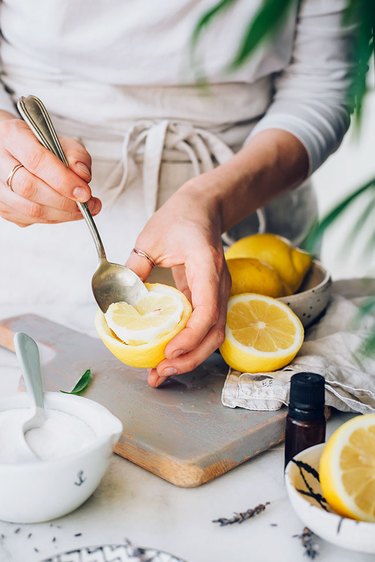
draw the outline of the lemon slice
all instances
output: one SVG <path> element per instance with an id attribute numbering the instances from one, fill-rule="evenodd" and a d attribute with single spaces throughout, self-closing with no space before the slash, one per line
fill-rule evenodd
<path id="1" fill-rule="evenodd" d="M 179 323 L 184 307 L 184 303 L 180 297 L 180 294 L 172 292 L 162 286 L 159 286 L 150 291 L 149 295 L 143 298 L 134 306 L 130 305 L 125 302 L 120 302 L 111 304 L 105 316 L 108 325 L 118 338 L 128 344 L 135 345 L 152 342 L 162 335 L 171 331 Z"/>
<path id="2" fill-rule="evenodd" d="M 225 361 L 233 368 L 242 372 L 265 372 L 277 370 L 288 364 L 295 356 L 301 347 L 304 339 L 304 329 L 299 319 L 287 305 L 273 298 L 267 296 L 249 293 L 232 296 L 228 302 L 227 322 L 225 332 L 225 338 L 220 350 Z"/>
<path id="3" fill-rule="evenodd" d="M 121 361 L 127 365 L 142 368 L 155 368 L 165 357 L 165 348 L 168 342 L 186 326 L 192 310 L 191 305 L 183 293 L 172 287 L 160 284 L 146 284 L 150 294 L 138 303 L 136 308 L 122 303 L 111 304 L 112 310 L 104 315 L 99 309 L 96 315 L 95 324 L 98 334 L 108 349 Z M 121 336 L 116 335 L 112 327 L 116 329 Z M 129 341 L 124 343 L 123 338 Z"/>
<path id="4" fill-rule="evenodd" d="M 342 425 L 335 431 L 327 442 L 321 457 L 319 471 L 321 487 L 324 496 L 333 509 L 341 515 L 370 522 L 375 522 L 375 414 L 358 415 Z"/>

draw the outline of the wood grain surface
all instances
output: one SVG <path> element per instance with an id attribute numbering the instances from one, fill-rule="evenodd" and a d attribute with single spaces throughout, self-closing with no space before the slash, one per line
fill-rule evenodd
<path id="1" fill-rule="evenodd" d="M 46 391 L 71 390 L 86 369 L 92 368 L 93 380 L 83 395 L 104 405 L 123 422 L 124 430 L 115 452 L 125 458 L 177 486 L 186 487 L 196 487 L 223 474 L 283 440 L 286 409 L 273 412 L 258 412 L 223 407 L 220 399 L 227 368 L 219 354 L 214 354 L 196 370 L 188 374 L 176 377 L 159 389 L 153 389 L 147 386 L 145 371 L 128 367 L 119 362 L 104 346 L 101 341 L 70 329 L 39 316 L 29 314 L 0 320 L 0 345 L 13 350 L 13 334 L 18 331 L 26 332 L 38 342 L 43 358 L 43 377 Z"/>

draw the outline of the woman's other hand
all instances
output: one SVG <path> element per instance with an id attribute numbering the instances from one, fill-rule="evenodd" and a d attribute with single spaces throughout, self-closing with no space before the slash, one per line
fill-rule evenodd
<path id="1" fill-rule="evenodd" d="M 167 377 L 192 371 L 223 343 L 227 303 L 231 285 L 230 276 L 225 263 L 221 240 L 221 219 L 217 202 L 211 197 L 205 197 L 203 193 L 210 193 L 210 186 L 204 184 L 209 181 L 205 174 L 186 183 L 152 216 L 137 239 L 136 247 L 150 255 L 159 266 L 171 268 L 177 288 L 185 294 L 192 303 L 193 311 L 186 327 L 174 338 L 168 344 L 165 351 L 166 359 L 149 372 L 148 383 L 154 387 L 159 386 Z M 127 263 L 144 281 L 151 272 L 152 266 L 144 257 L 132 253 Z"/>
<path id="2" fill-rule="evenodd" d="M 54 155 L 40 144 L 25 122 L 6 112 L 0 112 L 0 216 L 5 219 L 23 227 L 36 223 L 57 223 L 78 220 L 83 218 L 75 202 L 86 202 L 92 214 L 96 215 L 102 209 L 100 200 L 92 196 L 91 190 L 88 184 L 91 178 L 91 157 L 80 142 L 70 138 L 61 138 L 61 143 L 70 165 L 69 169 Z M 7 184 L 7 179 L 15 167 L 19 164 L 23 165 L 14 173 L 11 183 L 11 189 Z"/>

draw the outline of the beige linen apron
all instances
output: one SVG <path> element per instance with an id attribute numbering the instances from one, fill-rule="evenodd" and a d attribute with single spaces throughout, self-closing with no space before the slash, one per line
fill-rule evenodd
<path id="1" fill-rule="evenodd" d="M 125 261 L 134 245 L 137 236 L 150 216 L 188 179 L 228 160 L 234 153 L 220 135 L 186 122 L 163 120 L 142 120 L 124 123 L 122 132 L 87 126 L 52 115 L 58 133 L 80 139 L 93 157 L 93 178 L 91 184 L 94 194 L 103 200 L 103 208 L 96 220 L 109 260 L 121 263 Z M 53 225 L 36 225 L 23 229 L 1 220 L 2 268 L 0 279 L 0 303 L 50 304 L 65 302 L 67 307 L 92 302 L 91 277 L 97 265 L 97 256 L 88 229 L 83 221 Z M 232 239 L 262 229 L 283 234 L 298 244 L 304 237 L 317 212 L 316 201 L 311 186 L 307 183 L 292 192 L 276 199 L 259 214 L 250 217 L 228 233 Z M 232 146 L 239 148 L 251 131 L 252 125 L 247 128 L 234 126 L 228 129 Z"/>

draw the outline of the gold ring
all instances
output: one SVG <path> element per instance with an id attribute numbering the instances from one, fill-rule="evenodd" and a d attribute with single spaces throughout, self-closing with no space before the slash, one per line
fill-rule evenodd
<path id="1" fill-rule="evenodd" d="M 25 167 L 21 164 L 16 164 L 18 165 L 15 165 L 6 180 L 6 184 L 11 191 L 14 191 L 12 187 L 12 181 L 15 174 L 20 168 Z"/>
<path id="2" fill-rule="evenodd" d="M 156 263 L 152 257 L 150 256 L 145 252 L 136 248 L 134 248 L 133 247 L 132 252 L 141 257 L 143 257 L 148 260 L 150 264 L 154 267 L 156 266 Z"/>

